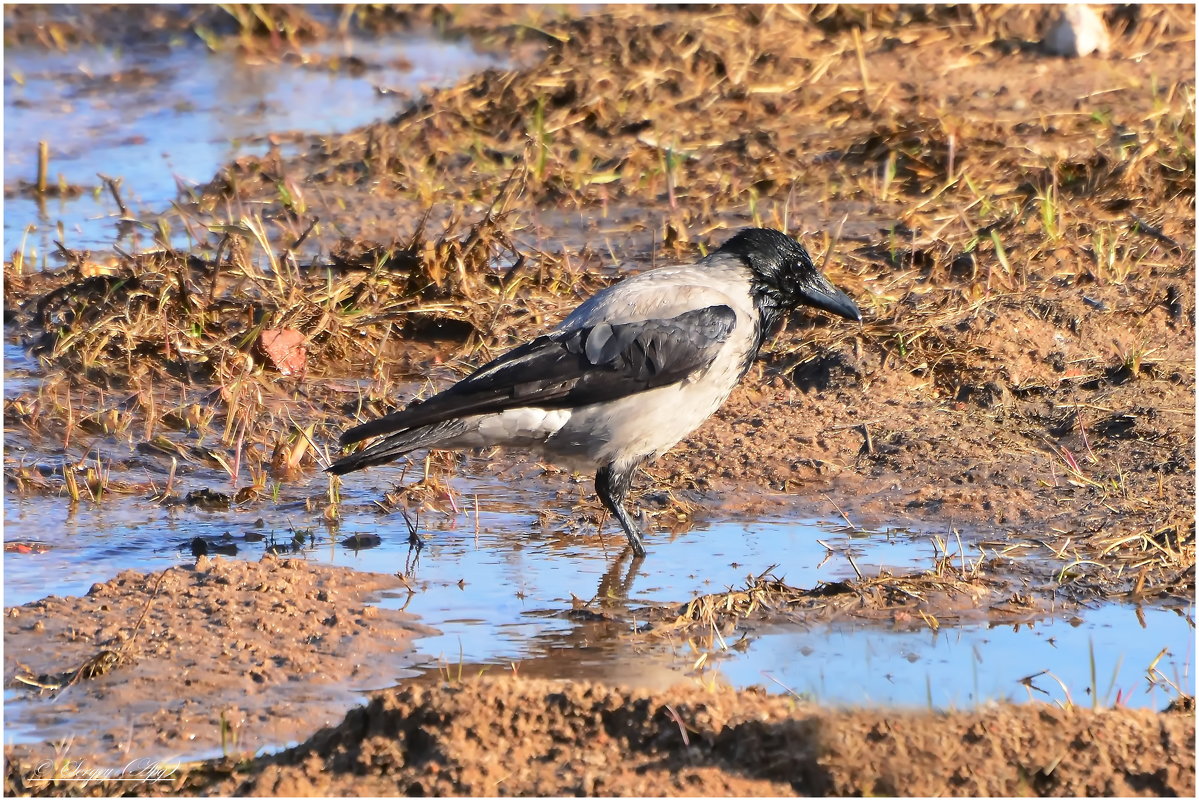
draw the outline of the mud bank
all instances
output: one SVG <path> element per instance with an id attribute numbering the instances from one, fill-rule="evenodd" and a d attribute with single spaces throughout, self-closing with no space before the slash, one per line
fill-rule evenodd
<path id="1" fill-rule="evenodd" d="M 179 757 L 248 752 L 297 740 L 322 722 L 333 722 L 360 699 L 359 692 L 393 684 L 414 637 L 432 631 L 402 612 L 378 608 L 369 602 L 385 591 L 402 591 L 403 584 L 393 576 L 309 565 L 300 560 L 267 558 L 257 563 L 200 556 L 198 563 L 149 574 L 128 571 L 93 587 L 85 597 L 53 597 L 5 610 L 5 677 L 7 685 L 27 695 L 19 704 L 40 733 L 65 744 L 59 749 L 81 757 L 116 760 L 152 752 Z"/>
<path id="2" fill-rule="evenodd" d="M 642 796 L 801 795 L 911 795 L 1188 796 L 1194 794 L 1194 713 L 1068 710 L 1045 706 L 1007 707 L 943 714 L 819 709 L 787 697 L 717 689 L 685 688 L 648 695 L 592 684 L 501 678 L 384 692 L 294 749 L 247 763 L 212 762 L 181 767 L 169 780 L 135 786 L 137 794 L 238 795 L 638 795 Z M 101 794 L 105 787 L 26 780 L 27 763 L 10 759 L 6 782 L 8 792 Z"/>

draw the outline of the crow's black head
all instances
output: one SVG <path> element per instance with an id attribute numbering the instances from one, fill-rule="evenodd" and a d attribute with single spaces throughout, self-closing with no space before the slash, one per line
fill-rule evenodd
<path id="1" fill-rule="evenodd" d="M 766 322 L 773 322 L 784 313 L 801 305 L 811 306 L 853 320 L 861 320 L 861 313 L 853 300 L 831 284 L 816 267 L 807 251 L 799 242 L 776 230 L 761 228 L 750 228 L 742 230 L 722 245 L 718 252 L 739 256 L 749 268 L 753 276 L 755 303 Z"/>

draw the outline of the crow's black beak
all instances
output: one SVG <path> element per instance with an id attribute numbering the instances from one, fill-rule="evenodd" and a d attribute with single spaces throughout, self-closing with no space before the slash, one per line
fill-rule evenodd
<path id="1" fill-rule="evenodd" d="M 818 275 L 814 281 L 801 289 L 799 294 L 802 303 L 854 321 L 860 321 L 862 317 L 859 308 L 851 298 L 834 286 L 823 275 Z"/>

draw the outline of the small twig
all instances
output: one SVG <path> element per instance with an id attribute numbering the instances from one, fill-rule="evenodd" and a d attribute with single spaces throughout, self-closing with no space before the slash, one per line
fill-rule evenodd
<path id="1" fill-rule="evenodd" d="M 1076 410 L 1076 415 L 1081 437 L 1083 443 L 1089 458 L 1092 463 L 1099 463 L 1091 447 L 1086 431 L 1081 411 Z"/>
<path id="2" fill-rule="evenodd" d="M 1183 247 L 1175 240 L 1165 234 L 1162 229 L 1152 225 L 1138 215 L 1131 214 L 1132 223 L 1131 228 L 1135 231 L 1140 231 L 1154 239 L 1164 243 L 1170 246 L 1178 252 L 1183 252 Z"/>
<path id="3" fill-rule="evenodd" d="M 864 97 L 870 95 L 870 88 L 866 60 L 860 33 L 858 27 L 852 28 L 852 34 L 856 51 L 862 83 L 863 93 Z"/>
<path id="4" fill-rule="evenodd" d="M 799 179 L 793 178 L 786 198 L 784 202 L 782 217 L 782 221 L 784 228 L 784 232 L 788 232 L 792 230 L 790 223 L 790 207 L 796 185 Z"/>
<path id="5" fill-rule="evenodd" d="M 86 251 L 73 251 L 69 249 L 58 239 L 54 239 L 53 241 L 59 254 L 66 264 L 72 268 L 78 276 L 85 259 Z"/>
<path id="6" fill-rule="evenodd" d="M 843 228 L 848 218 L 847 212 L 838 223 L 829 242 L 829 244 L 821 263 L 820 268 L 821 272 L 823 272 L 831 259 L 831 255 L 835 249 L 840 240 Z"/>
<path id="7" fill-rule="evenodd" d="M 761 675 L 762 675 L 781 687 L 785 690 L 797 700 L 802 701 L 806 700 L 801 695 L 791 688 L 766 671 L 760 671 Z"/>
<path id="8" fill-rule="evenodd" d="M 279 259 L 280 263 L 294 259 L 294 252 L 309 236 L 319 222 L 319 217 L 314 216 L 309 224 L 303 232 L 280 254 Z"/>
<path id="9" fill-rule="evenodd" d="M 853 557 L 851 552 L 845 550 L 845 555 L 858 580 L 860 581 L 865 580 Z"/>
<path id="10" fill-rule="evenodd" d="M 119 187 L 122 179 L 110 177 L 98 172 L 97 175 L 108 188 L 117 206 L 122 218 L 129 218 L 128 210 L 121 197 L 119 191 Z"/>
<path id="11" fill-rule="evenodd" d="M 224 233 L 218 243 L 214 255 L 212 262 L 212 279 L 209 292 L 208 301 L 209 307 L 214 302 L 217 290 L 222 255 L 226 247 L 231 247 L 230 233 Z"/>
<path id="12" fill-rule="evenodd" d="M 673 721 L 678 725 L 684 746 L 689 746 L 689 739 L 686 728 L 686 725 L 676 711 L 670 705 L 664 705 L 665 709 Z"/>
<path id="13" fill-rule="evenodd" d="M 147 601 L 137 622 L 130 638 L 120 649 L 121 654 L 128 649 L 135 641 L 146 618 L 153 602 L 156 598 L 159 592 L 162 583 L 166 575 L 166 571 L 163 571 L 159 576 L 151 595 Z"/>
<path id="14" fill-rule="evenodd" d="M 418 552 L 424 547 L 425 543 L 419 532 L 419 511 L 415 521 L 411 518 L 405 508 L 400 507 L 399 511 L 409 532 L 408 540 L 410 547 L 415 548 Z"/>
<path id="15" fill-rule="evenodd" d="M 867 424 L 865 423 L 860 424 L 860 428 L 864 438 L 864 441 L 861 449 L 858 455 L 871 455 L 874 453 L 874 449 L 871 435 Z"/>
<path id="16" fill-rule="evenodd" d="M 36 187 L 39 195 L 44 195 L 47 188 L 47 179 L 49 155 L 48 142 L 42 139 L 38 144 L 37 180 Z"/>
<path id="17" fill-rule="evenodd" d="M 842 517 L 846 524 L 851 529 L 856 530 L 857 528 L 850 520 L 846 514 L 836 502 L 831 499 L 831 497 L 826 494 L 822 493 L 823 497 L 831 504 Z"/>

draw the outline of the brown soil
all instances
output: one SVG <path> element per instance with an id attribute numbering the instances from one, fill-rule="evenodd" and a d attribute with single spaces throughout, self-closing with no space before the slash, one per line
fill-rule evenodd
<path id="1" fill-rule="evenodd" d="M 714 796 L 779 795 L 1131 796 L 1194 795 L 1194 714 L 1001 706 L 973 712 L 943 713 L 822 710 L 749 690 L 683 688 L 651 696 L 593 684 L 509 678 L 404 688 L 375 695 L 367 706 L 352 711 L 340 725 L 321 731 L 296 748 L 248 763 L 209 763 L 183 767 L 171 780 L 134 786 L 138 794 L 289 796 L 357 795 Z M 29 765 L 10 761 L 6 787 L 10 792 L 102 794 L 120 785 L 53 783 L 22 778 Z"/>
<path id="2" fill-rule="evenodd" d="M 545 59 L 526 69 L 488 72 L 431 95 L 409 112 L 343 136 L 320 137 L 293 159 L 273 151 L 226 166 L 194 205 L 162 215 L 176 229 L 214 232 L 194 253 L 155 252 L 105 262 L 74 252 L 61 272 L 33 276 L 6 262 L 5 319 L 67 376 L 33 395 L 6 400 L 5 427 L 69 466 L 105 437 L 132 439 L 164 478 L 172 459 L 216 471 L 244 447 L 245 474 L 306 481 L 349 416 L 375 414 L 449 379 L 551 322 L 620 271 L 693 256 L 751 221 L 799 232 L 868 315 L 862 327 L 798 316 L 715 417 L 639 479 L 638 489 L 661 526 L 689 511 L 781 506 L 864 524 L 965 527 L 1000 541 L 1036 542 L 1055 573 L 1049 592 L 1089 599 L 1195 598 L 1194 8 L 1158 6 L 1113 13 L 1117 55 L 1072 61 L 1046 58 L 1032 47 L 1039 11 L 1013 8 L 607 9 L 583 19 L 544 20 Z M 209 763 L 137 792 L 211 794 L 1194 794 L 1194 713 L 1064 710 L 1034 705 L 939 715 L 814 709 L 755 693 L 687 688 L 652 696 L 589 685 L 509 680 L 385 692 L 293 751 L 241 764 Z M 73 682 L 54 711 L 104 710 L 74 747 L 90 759 L 122 751 L 133 713 L 147 742 L 219 749 L 222 713 L 242 750 L 305 736 L 348 706 L 342 680 L 379 687 L 414 626 L 365 603 L 367 593 L 396 587 L 394 579 L 273 561 L 252 565 L 219 561 L 153 578 L 124 574 L 80 599 L 48 598 L 6 616 L 6 674 Z M 250 332 L 299 331 L 307 339 L 306 367 L 284 383 Z M 7 792 L 110 792 L 114 786 L 32 782 L 36 750 L 8 748 Z M 20 491 L 78 492 L 73 472 L 16 465 L 6 453 L 6 476 Z M 974 605 L 1002 603 L 1009 569 L 994 561 L 962 584 Z M 520 12 L 454 23 L 511 44 Z M 886 576 L 868 583 L 877 612 L 889 612 Z M 374 375 L 371 388 L 348 390 L 325 378 Z M 333 500 L 307 505 L 314 518 L 338 519 Z M 45 39 L 41 24 L 15 29 L 16 41 Z M 243 504 L 266 503 L 265 477 L 246 493 Z M 300 703 L 286 689 L 324 681 Z M 434 481 L 460 462 L 434 458 Z M 297 242 L 321 257 L 287 260 Z M 211 430 L 211 452 L 187 438 Z M 321 31 L 297 20 L 295 41 Z M 269 253 L 249 225 L 270 233 Z"/>
<path id="3" fill-rule="evenodd" d="M 67 742 L 65 753 L 104 761 L 149 753 L 180 755 L 251 752 L 293 740 L 316 725 L 335 721 L 360 699 L 358 692 L 392 684 L 413 637 L 431 631 L 400 611 L 382 609 L 368 602 L 382 591 L 403 591 L 403 584 L 393 576 L 309 565 L 302 561 L 267 557 L 258 563 L 200 556 L 196 564 L 148 575 L 129 570 L 92 588 L 86 597 L 53 597 L 5 610 L 5 684 L 44 697 L 34 702 L 33 722 Z"/>

